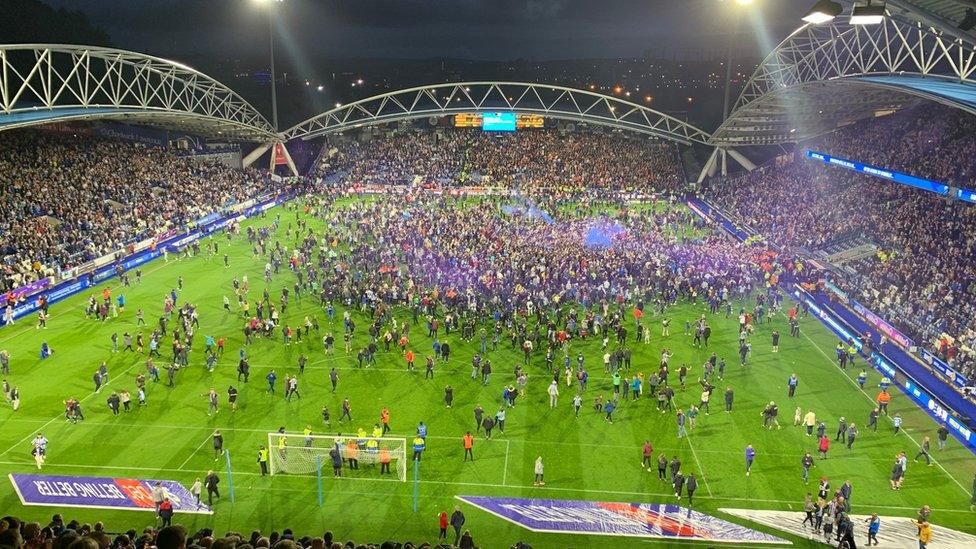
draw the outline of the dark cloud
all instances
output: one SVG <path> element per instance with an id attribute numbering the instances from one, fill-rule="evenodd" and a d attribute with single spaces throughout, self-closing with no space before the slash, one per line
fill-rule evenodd
<path id="1" fill-rule="evenodd" d="M 291 55 L 307 57 L 466 57 L 486 59 L 529 58 L 541 59 L 637 56 L 652 48 L 716 50 L 729 44 L 731 15 L 741 8 L 728 0 L 288 0 L 273 6 L 279 15 L 280 37 Z M 230 57 L 259 55 L 266 47 L 266 7 L 253 0 L 85 0 L 48 0 L 54 5 L 79 10 L 108 32 L 119 46 L 164 55 L 190 55 Z M 799 24 L 798 18 L 813 0 L 756 0 L 757 24 L 745 17 L 735 40 L 740 46 L 760 54 Z"/>

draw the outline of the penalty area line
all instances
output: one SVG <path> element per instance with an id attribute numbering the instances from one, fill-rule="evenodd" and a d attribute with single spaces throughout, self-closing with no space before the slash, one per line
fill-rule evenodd
<path id="1" fill-rule="evenodd" d="M 194 451 L 190 453 L 190 454 L 178 467 L 181 471 L 210 439 L 210 436 L 207 436 L 200 445 L 198 445 Z"/>

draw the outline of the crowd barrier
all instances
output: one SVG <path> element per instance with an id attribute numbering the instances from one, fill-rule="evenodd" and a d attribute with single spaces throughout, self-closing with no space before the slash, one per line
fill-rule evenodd
<path id="1" fill-rule="evenodd" d="M 134 269 L 162 255 L 164 250 L 175 252 L 201 238 L 224 229 L 229 225 L 265 211 L 290 199 L 292 195 L 277 195 L 254 199 L 230 208 L 222 214 L 215 214 L 199 220 L 190 227 L 165 232 L 128 247 L 131 252 L 117 259 L 115 254 L 102 257 L 83 266 L 69 279 L 58 282 L 46 278 L 12 291 L 19 301 L 12 312 L 15 320 L 36 312 L 38 308 L 38 298 L 42 295 L 46 296 L 48 303 L 53 304 L 68 298 L 115 276 L 117 264 L 125 271 Z"/>
<path id="2" fill-rule="evenodd" d="M 915 357 L 907 350 L 892 342 L 888 342 L 884 346 L 872 351 L 868 359 L 870 363 L 878 372 L 887 377 L 905 394 L 937 422 L 944 423 L 952 435 L 976 454 L 976 437 L 973 433 L 976 416 L 976 405 L 936 375 L 933 370 L 942 374 L 958 386 L 960 376 L 931 353 L 922 350 L 922 358 Z M 876 326 L 843 303 L 832 303 L 827 295 L 822 293 L 812 294 L 795 283 L 787 287 L 785 282 L 780 285 L 797 301 L 806 303 L 815 317 L 830 330 L 844 341 L 852 341 L 861 352 L 860 336 L 871 331 L 878 333 Z M 743 228 L 720 209 L 699 198 L 689 198 L 686 202 L 688 207 L 707 220 L 712 221 L 740 240 L 746 240 L 754 234 Z"/>

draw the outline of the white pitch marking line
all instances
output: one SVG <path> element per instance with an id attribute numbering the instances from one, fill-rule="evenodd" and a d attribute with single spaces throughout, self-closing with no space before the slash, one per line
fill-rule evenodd
<path id="1" fill-rule="evenodd" d="M 180 465 L 177 469 L 183 469 L 186 465 L 205 444 L 210 440 L 210 435 L 204 439 L 204 440 Z"/>
<path id="2" fill-rule="evenodd" d="M 509 440 L 506 440 L 506 449 L 504 462 L 503 469 L 503 474 L 502 485 L 507 485 L 507 474 L 509 458 L 510 442 Z"/>
<path id="3" fill-rule="evenodd" d="M 713 495 L 708 484 L 705 474 L 693 445 L 692 445 L 690 436 L 686 436 L 690 448 L 699 471 L 699 475 L 701 479 L 705 486 L 709 496 Z"/>

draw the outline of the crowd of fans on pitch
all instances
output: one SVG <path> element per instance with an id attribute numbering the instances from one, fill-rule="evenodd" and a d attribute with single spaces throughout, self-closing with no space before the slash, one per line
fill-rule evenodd
<path id="1" fill-rule="evenodd" d="M 113 534 L 101 521 L 93 525 L 72 520 L 66 523 L 60 514 L 55 514 L 45 527 L 36 522 L 25 522 L 9 515 L 0 519 L 0 547 L 12 549 L 294 549 L 399 549 L 444 548 L 477 549 L 471 534 L 467 529 L 459 536 L 455 545 L 446 543 L 384 541 L 377 543 L 364 543 L 337 539 L 331 530 L 320 536 L 297 536 L 290 528 L 265 534 L 256 530 L 247 535 L 231 531 L 221 535 L 206 528 L 191 534 L 179 523 L 159 528 L 150 526 L 140 532 L 134 529 Z M 517 543 L 512 548 L 531 549 L 528 545 Z"/>
<path id="2" fill-rule="evenodd" d="M 411 183 L 417 181 L 426 186 L 483 185 L 508 188 L 589 189 L 597 188 L 623 191 L 652 189 L 674 191 L 682 190 L 683 180 L 678 154 L 674 145 L 649 141 L 631 134 L 584 132 L 561 133 L 547 130 L 527 130 L 514 133 L 492 133 L 469 129 L 449 129 L 441 131 L 406 131 L 364 142 L 346 141 L 337 142 L 331 158 L 325 158 L 321 165 L 323 172 L 344 174 L 343 183 L 355 185 Z"/>
<path id="3" fill-rule="evenodd" d="M 297 251 L 299 264 L 308 266 L 308 280 L 321 275 L 320 286 L 334 292 L 333 299 L 376 295 L 388 303 L 408 303 L 418 287 L 442 289 L 448 303 L 466 311 L 515 310 L 549 310 L 558 302 L 579 302 L 586 306 L 635 300 L 651 306 L 662 300 L 671 303 L 681 295 L 694 299 L 719 299 L 718 294 L 741 295 L 758 285 L 763 276 L 754 258 L 759 251 L 713 233 L 672 231 L 703 222 L 690 213 L 656 202 L 654 215 L 649 208 L 620 210 L 608 215 L 605 207 L 589 207 L 577 197 L 560 200 L 550 197 L 505 214 L 510 198 L 492 198 L 464 204 L 444 195 L 419 195 L 353 203 L 339 208 L 316 208 L 331 229 L 325 239 L 349 242 L 348 264 L 343 270 L 332 269 L 325 254 L 316 254 L 316 239 L 307 239 Z M 531 209 L 547 212 L 548 220 L 530 217 Z M 361 273 L 350 278 L 349 272 Z"/>
<path id="4" fill-rule="evenodd" d="M 975 373 L 972 351 L 976 346 L 976 207 L 960 201 L 948 201 L 934 194 L 840 168 L 826 168 L 822 163 L 804 158 L 807 148 L 965 188 L 976 188 L 976 117 L 959 114 L 958 110 L 928 105 L 862 123 L 820 138 L 797 149 L 796 158 L 786 165 L 772 165 L 753 172 L 735 183 L 715 188 L 711 196 L 753 229 L 788 249 L 816 250 L 847 235 L 867 235 L 879 248 L 878 256 L 851 264 L 857 274 L 835 281 L 855 298 L 928 348 L 936 350 L 972 381 Z"/>
<path id="5" fill-rule="evenodd" d="M 43 277 L 46 273 L 66 271 L 91 259 L 119 250 L 128 244 L 169 228 L 180 226 L 219 210 L 225 205 L 242 201 L 274 189 L 276 184 L 256 171 L 239 171 L 214 163 L 201 163 L 163 150 L 120 141 L 85 138 L 35 131 L 9 131 L 0 133 L 0 200 L 6 206 L 0 225 L 0 288 L 18 286 Z"/>
<path id="6" fill-rule="evenodd" d="M 879 245 L 879 257 L 854 264 L 856 275 L 840 281 L 860 301 L 921 342 L 926 342 L 971 378 L 975 364 L 968 349 L 976 347 L 976 267 L 971 250 L 976 240 L 976 208 L 960 202 L 948 202 L 932 194 L 803 159 L 801 149 L 793 163 L 759 169 L 734 184 L 715 189 L 713 198 L 759 232 L 785 248 L 815 250 L 845 235 L 864 234 Z M 196 162 L 156 149 L 116 141 L 83 139 L 40 132 L 5 132 L 0 135 L 0 197 L 9 208 L 0 224 L 0 254 L 5 257 L 0 285 L 20 285 L 42 275 L 46 269 L 64 270 L 170 226 L 181 225 L 219 209 L 225 203 L 241 201 L 277 188 L 267 176 Z M 486 185 L 517 189 L 543 203 L 551 197 L 609 196 L 622 192 L 651 189 L 676 194 L 683 190 L 682 170 L 676 147 L 614 132 L 531 130 L 494 134 L 472 129 L 442 129 L 434 131 L 404 131 L 367 140 L 343 139 L 330 143 L 320 161 L 319 175 L 339 176 L 338 186 L 400 183 L 424 186 Z M 976 119 L 939 106 L 923 106 L 859 124 L 820 138 L 805 147 L 964 187 L 976 187 Z M 707 270 L 722 246 L 708 239 L 661 249 L 652 237 L 648 246 L 629 242 L 612 253 L 639 268 L 638 255 L 649 253 L 655 268 L 698 258 L 692 268 Z M 472 227 L 454 248 L 446 241 L 422 259 L 456 275 L 466 270 L 450 261 L 483 237 L 476 229 L 495 214 L 477 208 L 444 216 L 449 222 L 438 231 Z M 561 224 L 558 232 L 541 224 L 516 234 L 494 234 L 530 256 L 544 246 L 572 250 L 586 227 Z M 388 211 L 373 211 L 397 230 L 426 234 L 437 221 L 424 217 L 393 219 Z M 571 260 L 568 254 L 544 266 L 548 274 L 564 271 Z M 636 234 L 653 233 L 650 227 L 636 226 Z M 408 242 L 420 250 L 422 241 Z M 744 258 L 728 257 L 732 265 Z"/>

